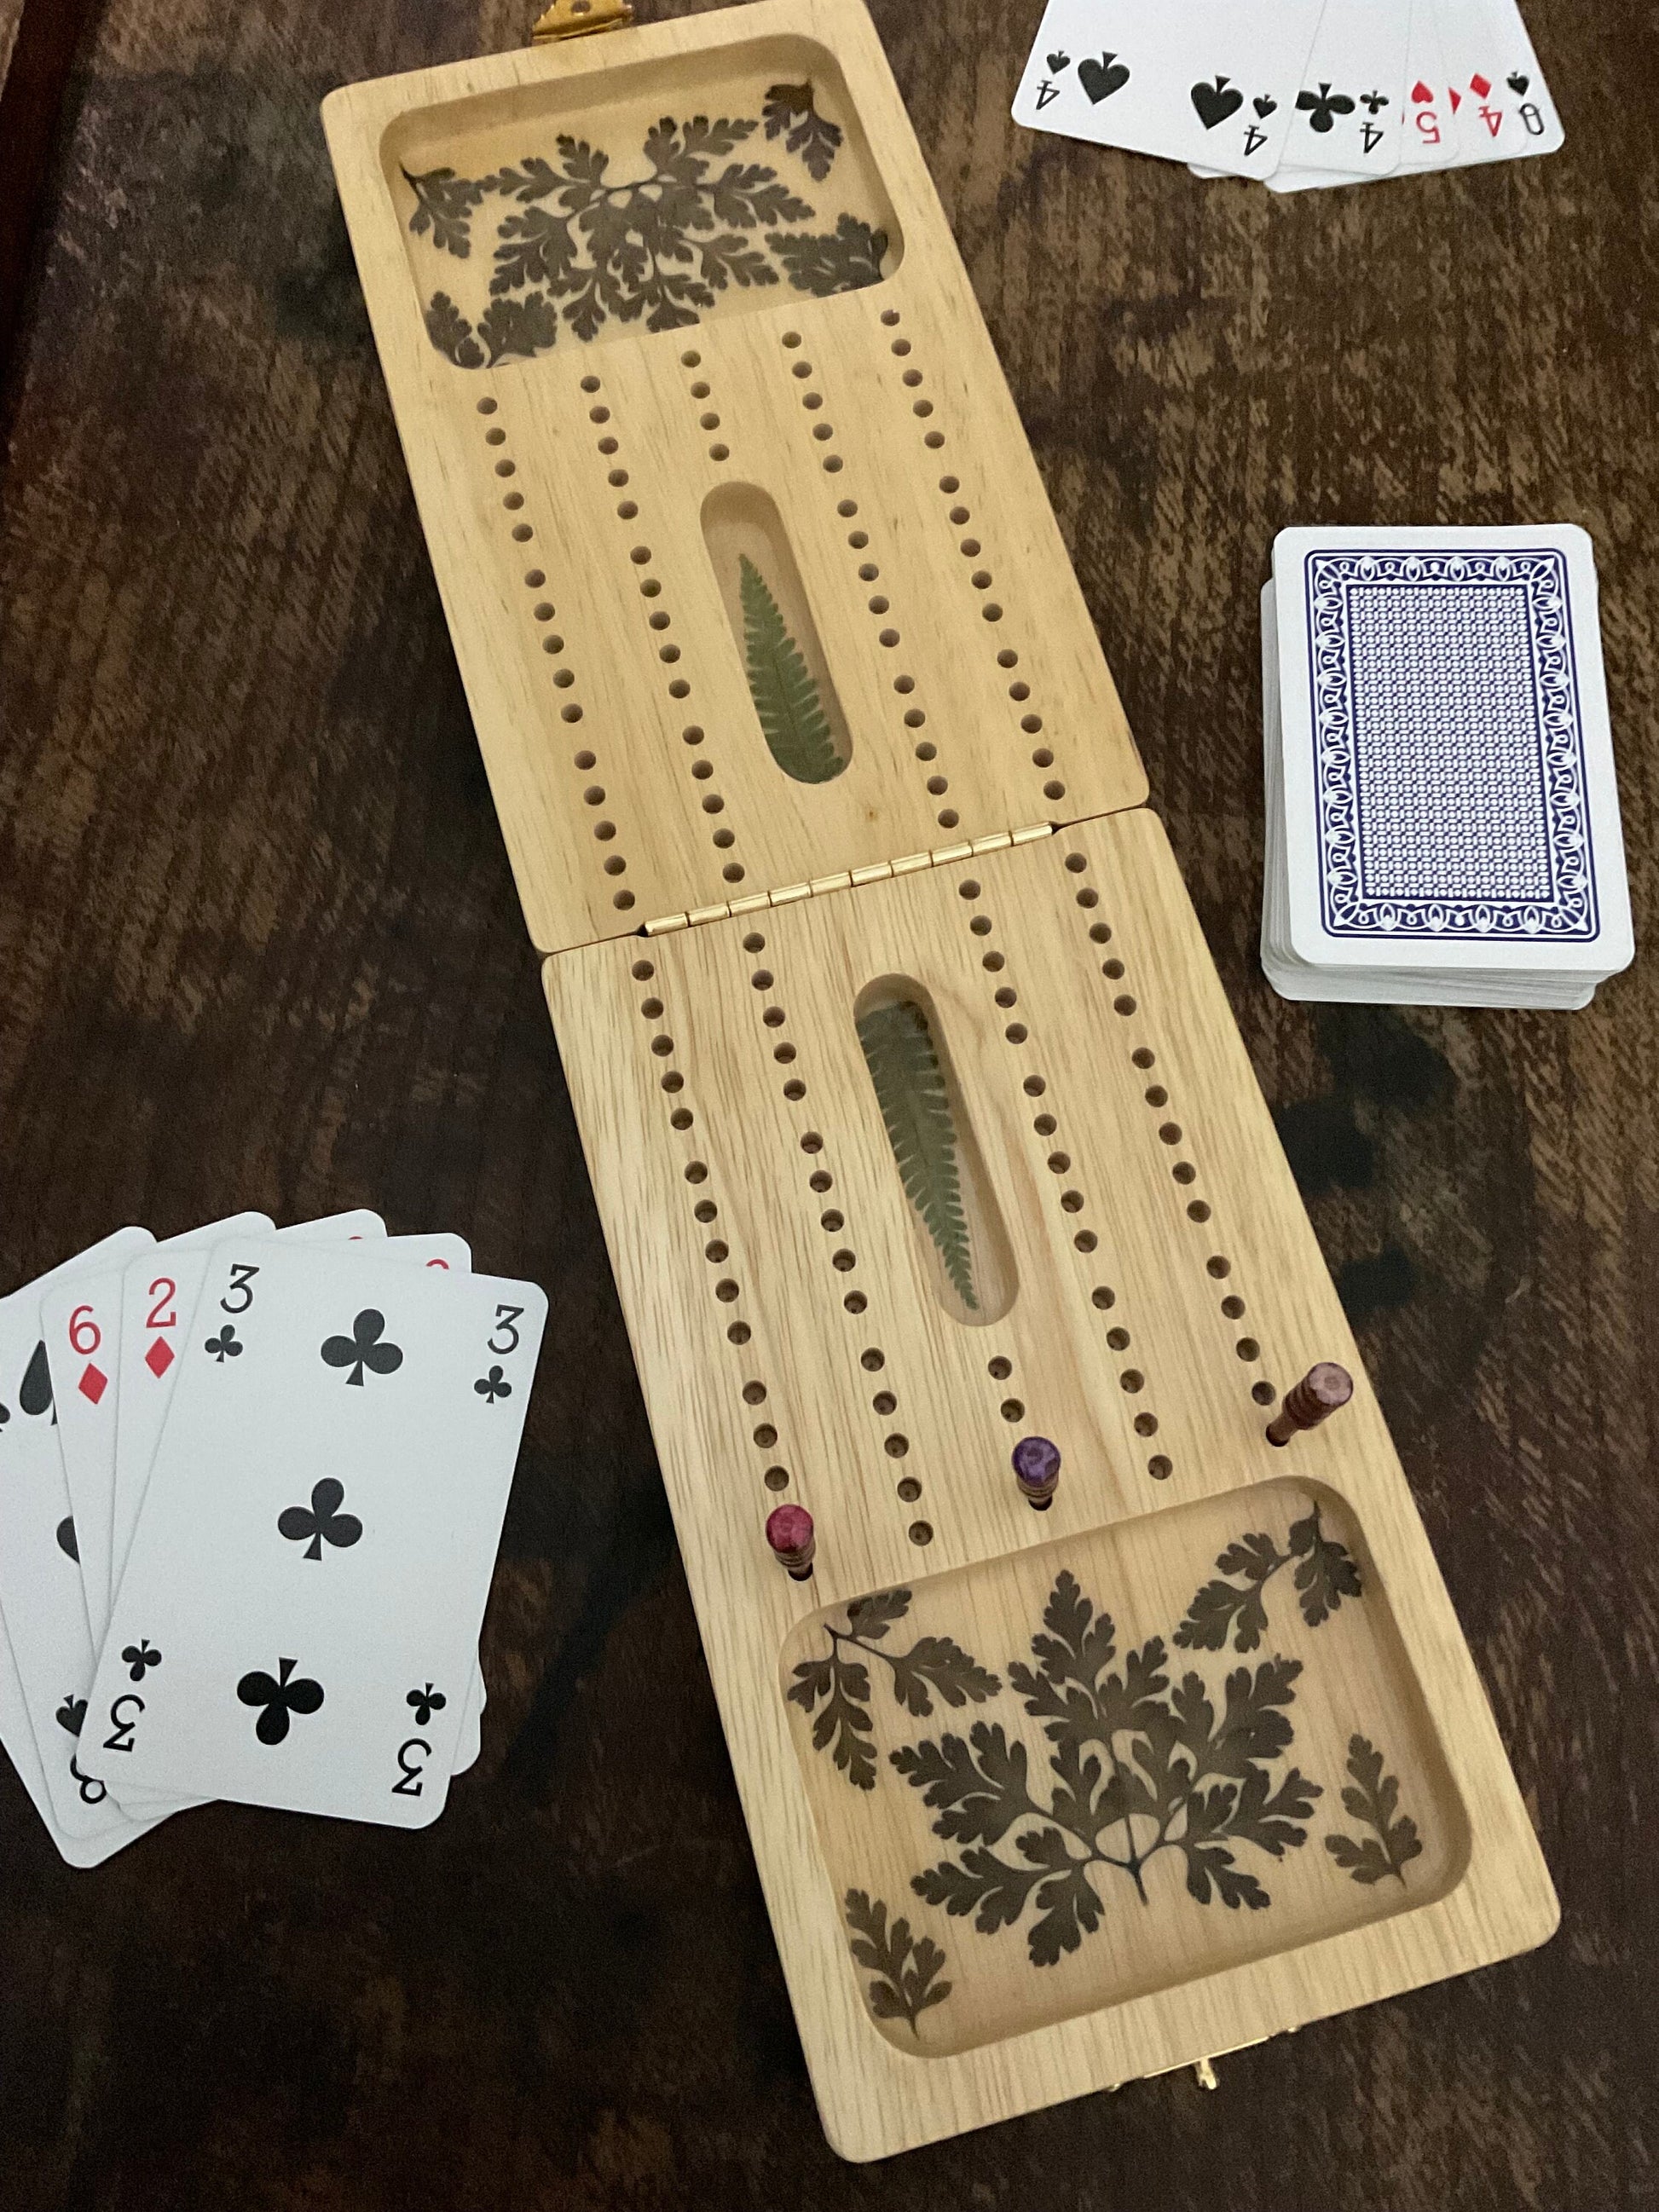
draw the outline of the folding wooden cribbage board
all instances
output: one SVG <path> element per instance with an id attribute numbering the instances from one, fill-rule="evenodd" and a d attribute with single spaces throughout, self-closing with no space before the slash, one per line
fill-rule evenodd
<path id="1" fill-rule="evenodd" d="M 740 9 L 574 39 L 337 92 L 325 117 L 380 354 L 580 1124 L 757 1856 L 826 2128 L 838 2150 L 864 2159 L 1212 2055 L 1535 1944 L 1555 1923 L 1552 1887 L 1403 1477 L 1370 1393 L 1281 1451 L 1264 1434 L 1280 1394 L 1316 1360 L 1358 1363 L 1191 910 L 1028 448 L 881 50 L 858 0 L 764 0 Z M 811 1510 L 817 1547 L 809 1580 L 783 1571 L 763 1533 L 780 1503 Z M 1035 1511 L 1009 1468 L 1024 1437 L 1060 1447 L 1058 1494 Z M 562 0 L 550 32 L 602 28 L 617 0 Z"/>

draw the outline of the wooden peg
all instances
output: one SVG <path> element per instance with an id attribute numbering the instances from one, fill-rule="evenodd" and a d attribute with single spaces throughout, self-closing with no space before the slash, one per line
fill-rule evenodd
<path id="1" fill-rule="evenodd" d="M 804 1580 L 812 1576 L 815 1549 L 815 1531 L 812 1516 L 805 1508 L 793 1504 L 781 1504 L 771 1512 L 766 1522 L 767 1542 L 793 1579 Z"/>
<path id="2" fill-rule="evenodd" d="M 1048 1510 L 1058 1485 L 1062 1455 L 1050 1440 L 1039 1437 L 1022 1437 L 1012 1451 L 1012 1462 L 1020 1492 L 1035 1510 Z"/>
<path id="3" fill-rule="evenodd" d="M 1271 1444 L 1282 1448 L 1298 1432 L 1314 1428 L 1350 1401 L 1354 1385 L 1346 1370 L 1334 1363 L 1319 1363 L 1285 1395 L 1280 1411 L 1265 1431 Z"/>

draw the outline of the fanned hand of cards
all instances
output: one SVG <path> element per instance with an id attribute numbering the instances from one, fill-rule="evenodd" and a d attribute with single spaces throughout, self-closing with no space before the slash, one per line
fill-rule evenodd
<path id="1" fill-rule="evenodd" d="M 1632 923 L 1601 660 L 1592 542 L 1573 526 L 1290 529 L 1279 534 L 1261 601 L 1267 849 L 1261 957 L 1269 981 L 1285 998 L 1369 1002 L 1576 1008 L 1632 957 Z"/>
<path id="2" fill-rule="evenodd" d="M 1515 0 L 1049 0 L 1012 111 L 1023 125 L 1186 162 L 1198 176 L 1249 176 L 1286 192 L 1551 153 L 1561 145 L 1564 133 Z"/>
<path id="3" fill-rule="evenodd" d="M 0 1303 L 0 1740 L 64 1859 L 95 1865 L 171 1814 L 213 1796 L 418 1828 L 441 1812 L 452 1777 L 477 1759 L 484 1692 L 476 1650 L 546 1312 L 538 1286 L 472 1275 L 466 1243 L 453 1235 L 389 1237 L 376 1214 L 356 1212 L 277 1231 L 265 1215 L 246 1213 L 164 1242 L 126 1227 Z"/>

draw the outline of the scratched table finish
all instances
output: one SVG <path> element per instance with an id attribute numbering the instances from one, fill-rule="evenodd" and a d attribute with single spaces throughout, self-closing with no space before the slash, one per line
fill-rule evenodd
<path id="1" fill-rule="evenodd" d="M 1012 128 L 1006 109 L 1038 6 L 878 0 L 877 17 L 997 342 L 1229 993 L 1383 1401 L 1562 1894 L 1563 1931 L 1540 1953 L 1224 2059 L 1215 2094 L 1168 2076 L 863 2169 L 840 2166 L 820 2136 L 747 1844 L 535 969 L 468 722 L 331 188 L 315 106 L 333 84 L 519 43 L 533 7 L 105 0 L 71 82 L 8 383 L 0 576 L 0 1270 L 9 1285 L 130 1218 L 166 1232 L 248 1205 L 290 1217 L 373 1202 L 395 1228 L 458 1227 L 483 1266 L 548 1284 L 549 1336 L 486 1630 L 484 1753 L 437 1828 L 416 1837 L 222 1806 L 185 1815 L 93 1875 L 58 1863 L 9 1771 L 0 1776 L 0 2194 L 9 2212 L 380 2212 L 746 2206 L 1364 2212 L 1659 2205 L 1653 1986 L 1659 1965 L 1659 1490 L 1649 1468 L 1659 1402 L 1659 984 L 1644 954 L 1582 1015 L 1292 1008 L 1268 994 L 1254 958 L 1261 841 L 1256 597 L 1273 531 L 1291 522 L 1573 520 L 1595 537 L 1639 946 L 1653 909 L 1659 440 L 1652 373 L 1659 150 L 1632 85 L 1659 69 L 1659 26 L 1639 0 L 1528 11 L 1569 131 L 1553 160 L 1292 199 Z"/>

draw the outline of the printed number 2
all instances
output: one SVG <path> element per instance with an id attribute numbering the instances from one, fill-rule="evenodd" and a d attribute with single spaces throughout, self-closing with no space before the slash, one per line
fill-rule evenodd
<path id="1" fill-rule="evenodd" d="M 522 1307 L 502 1304 L 496 1306 L 495 1314 L 497 1333 L 507 1336 L 507 1342 L 498 1342 L 494 1334 L 487 1340 L 488 1349 L 504 1357 L 516 1350 L 520 1341 L 520 1333 L 515 1325 L 524 1310 Z"/>
<path id="2" fill-rule="evenodd" d="M 257 1265 L 232 1262 L 231 1267 L 231 1284 L 226 1294 L 220 1301 L 222 1310 L 234 1316 L 245 1312 L 253 1301 L 252 1279 L 260 1270 Z"/>
<path id="3" fill-rule="evenodd" d="M 176 1297 L 176 1283 L 164 1277 L 156 1279 L 149 1287 L 149 1293 L 155 1301 L 146 1320 L 145 1327 L 151 1329 L 166 1329 L 176 1327 L 176 1314 L 170 1302 Z"/>

